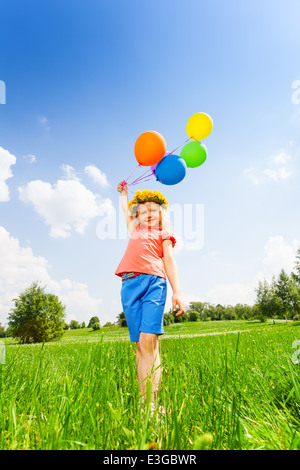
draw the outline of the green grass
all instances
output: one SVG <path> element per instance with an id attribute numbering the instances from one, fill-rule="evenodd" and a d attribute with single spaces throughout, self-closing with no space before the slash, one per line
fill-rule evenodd
<path id="1" fill-rule="evenodd" d="M 160 342 L 163 376 L 159 402 L 169 411 L 163 420 L 159 420 L 157 415 L 150 419 L 139 411 L 138 394 L 135 360 L 135 346 L 128 341 L 127 328 L 110 327 L 94 332 L 89 329 L 67 331 L 60 341 L 45 344 L 18 345 L 8 338 L 6 344 L 6 364 L 0 365 L 0 449 L 137 449 L 154 448 L 166 450 L 202 448 L 221 449 L 300 449 L 300 366 L 292 363 L 292 343 L 300 338 L 300 323 L 260 323 L 240 321 L 173 324 L 168 326 Z"/>

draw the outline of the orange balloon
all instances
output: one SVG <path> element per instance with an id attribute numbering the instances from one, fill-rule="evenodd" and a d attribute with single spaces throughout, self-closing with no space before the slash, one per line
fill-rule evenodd
<path id="1" fill-rule="evenodd" d="M 147 131 L 139 136 L 135 143 L 134 150 L 135 156 L 139 164 L 145 166 L 150 166 L 155 164 L 159 162 L 164 156 L 166 152 L 166 144 L 165 140 L 161 134 L 155 131 Z"/>

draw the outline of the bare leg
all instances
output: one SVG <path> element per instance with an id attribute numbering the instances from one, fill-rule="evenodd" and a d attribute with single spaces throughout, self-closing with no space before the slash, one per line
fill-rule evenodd
<path id="1" fill-rule="evenodd" d="M 149 377 L 152 383 L 152 388 L 151 401 L 153 402 L 157 399 L 161 381 L 161 373 L 159 349 L 158 335 L 141 332 L 139 342 L 137 342 L 137 349 L 136 353 L 137 369 L 138 378 L 140 386 L 140 392 L 144 400 L 146 399 L 147 388 L 147 377 Z"/>

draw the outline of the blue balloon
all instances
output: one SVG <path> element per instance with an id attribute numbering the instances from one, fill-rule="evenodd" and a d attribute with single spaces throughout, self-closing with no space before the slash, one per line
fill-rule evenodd
<path id="1" fill-rule="evenodd" d="M 176 155 L 171 154 L 169 155 L 165 155 L 157 164 L 155 171 L 155 175 L 157 180 L 164 184 L 169 185 L 173 185 L 178 183 L 183 180 L 186 174 L 186 162 L 181 157 Z"/>

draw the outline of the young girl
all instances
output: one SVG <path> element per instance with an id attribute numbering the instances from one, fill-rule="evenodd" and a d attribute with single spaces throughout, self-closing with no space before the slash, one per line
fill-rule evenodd
<path id="1" fill-rule="evenodd" d="M 130 237 L 126 251 L 114 274 L 122 277 L 121 299 L 131 341 L 136 343 L 136 361 L 140 392 L 145 402 L 147 376 L 152 380 L 151 406 L 154 410 L 157 400 L 161 377 L 158 337 L 164 333 L 163 324 L 163 317 L 167 291 L 166 274 L 173 290 L 172 303 L 173 310 L 179 309 L 175 316 L 180 316 L 185 313 L 185 309 L 180 290 L 177 268 L 173 255 L 173 250 L 176 240 L 170 229 L 166 212 L 169 203 L 159 191 L 136 191 L 134 198 L 128 203 L 127 185 L 118 184 L 118 190 L 121 194 L 124 213 Z"/>

